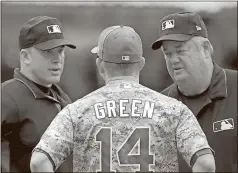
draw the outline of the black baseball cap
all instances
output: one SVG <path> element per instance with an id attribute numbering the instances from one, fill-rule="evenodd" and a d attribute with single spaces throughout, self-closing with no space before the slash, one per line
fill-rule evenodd
<path id="1" fill-rule="evenodd" d="M 63 30 L 62 31 L 62 26 L 58 19 L 52 17 L 46 16 L 38 16 L 28 20 L 26 23 L 24 23 L 20 30 L 19 41 L 19 46 L 20 50 L 26 48 L 32 47 L 32 46 L 37 48 L 41 50 L 46 50 L 54 48 L 63 45 L 67 46 L 75 50 L 76 46 L 70 43 L 64 39 Z"/>
<path id="2" fill-rule="evenodd" d="M 152 45 L 152 50 L 156 50 L 160 48 L 162 44 L 162 41 L 166 40 L 181 41 L 186 41 L 190 39 L 195 36 L 200 36 L 208 39 L 208 35 L 206 27 L 203 20 L 198 14 L 191 12 L 180 12 L 178 13 L 171 14 L 162 18 L 160 22 L 160 26 L 161 26 L 159 34 L 159 39 L 156 40 Z"/>

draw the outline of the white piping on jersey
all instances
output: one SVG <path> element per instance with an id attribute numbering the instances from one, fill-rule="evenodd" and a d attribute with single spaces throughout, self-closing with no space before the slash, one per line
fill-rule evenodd
<path id="1" fill-rule="evenodd" d="M 33 94 L 36 99 L 36 96 L 34 92 L 31 88 L 30 86 L 29 86 L 23 81 L 19 79 L 15 78 L 17 80 L 21 82 L 27 86 Z"/>
<path id="2" fill-rule="evenodd" d="M 224 69 L 222 69 L 224 73 L 225 77 L 225 91 L 226 89 L 225 93 L 225 97 L 227 97 L 227 78 L 226 73 Z"/>

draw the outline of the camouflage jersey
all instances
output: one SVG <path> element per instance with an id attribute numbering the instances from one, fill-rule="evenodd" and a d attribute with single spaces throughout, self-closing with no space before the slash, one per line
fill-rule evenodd
<path id="1" fill-rule="evenodd" d="M 132 172 L 137 171 L 146 172 L 150 171 L 163 172 L 178 172 L 178 163 L 177 152 L 181 153 L 186 161 L 189 165 L 192 157 L 197 151 L 210 147 L 203 132 L 200 127 L 195 117 L 187 107 L 177 100 L 170 98 L 141 85 L 134 81 L 130 80 L 115 79 L 109 82 L 103 87 L 74 102 L 63 109 L 56 117 L 45 132 L 40 141 L 34 150 L 46 153 L 55 170 L 62 164 L 68 155 L 73 154 L 73 172 L 94 172 L 98 171 L 107 172 L 111 171 L 126 172 Z"/>

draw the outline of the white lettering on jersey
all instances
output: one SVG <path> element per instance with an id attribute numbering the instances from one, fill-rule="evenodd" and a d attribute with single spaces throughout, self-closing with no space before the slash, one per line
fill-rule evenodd
<path id="1" fill-rule="evenodd" d="M 145 103 L 143 115 L 143 118 L 148 117 L 148 118 L 152 118 L 153 114 L 154 108 L 155 103 L 150 102 L 146 101 Z"/>
<path id="2" fill-rule="evenodd" d="M 105 118 L 106 114 L 105 116 L 105 109 L 103 103 L 99 102 L 100 103 L 96 103 L 94 106 L 96 117 L 99 119 Z"/>
<path id="3" fill-rule="evenodd" d="M 110 100 L 106 102 L 108 114 L 108 118 L 109 116 L 111 119 L 112 115 L 114 117 L 116 117 L 116 102 L 114 100 Z"/>
<path id="4" fill-rule="evenodd" d="M 116 104 L 116 101 L 112 100 L 108 100 L 105 104 L 100 102 L 95 104 L 94 107 L 95 112 L 97 119 L 102 119 L 106 117 L 113 118 L 120 117 L 125 118 L 131 116 L 131 117 L 150 118 L 150 120 L 153 116 L 154 109 L 155 105 L 155 103 L 147 101 L 146 100 L 144 104 L 143 105 L 142 100 L 137 100 L 135 99 L 130 103 L 128 99 L 121 99 L 120 101 L 119 99 L 119 104 Z M 140 110 L 139 111 L 139 107 L 142 107 L 143 110 Z M 116 112 L 118 106 L 119 113 L 117 110 Z M 130 108 L 131 105 L 131 110 Z"/>
<path id="5" fill-rule="evenodd" d="M 133 100 L 132 103 L 132 108 L 131 112 L 132 112 L 131 116 L 134 117 L 139 117 L 142 115 L 139 113 L 135 113 L 138 112 L 138 108 L 136 104 L 140 104 L 143 102 L 140 100 Z"/>
<path id="6" fill-rule="evenodd" d="M 128 103 L 129 103 L 129 100 L 119 100 L 120 106 L 119 104 L 120 112 L 120 117 L 127 117 L 130 115 L 125 113 L 124 112 L 126 109 L 125 105 L 123 104 Z"/>

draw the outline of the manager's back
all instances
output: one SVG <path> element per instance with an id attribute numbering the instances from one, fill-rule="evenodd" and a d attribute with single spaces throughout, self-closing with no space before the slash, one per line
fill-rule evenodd
<path id="1" fill-rule="evenodd" d="M 207 148 L 210 148 L 202 131 L 195 118 L 188 108 L 176 100 L 162 95 L 135 82 L 125 79 L 117 79 L 109 81 L 107 85 L 66 107 L 66 109 L 57 116 L 63 117 L 56 120 L 64 122 L 61 126 L 53 126 L 52 130 L 48 130 L 44 135 L 37 147 L 54 154 L 50 155 L 54 163 L 56 168 L 60 165 L 70 148 L 73 148 L 73 155 L 74 161 L 73 168 L 74 172 L 93 172 L 97 171 L 108 172 L 112 171 L 127 172 L 140 171 L 145 172 L 149 171 L 164 172 L 178 172 L 177 148 L 180 151 L 189 165 L 192 157 L 197 151 Z M 61 135 L 65 132 L 64 138 L 58 138 L 61 142 L 59 146 L 53 152 L 50 144 L 49 146 L 43 139 L 55 138 L 58 133 L 53 133 L 59 130 Z M 73 143 L 69 142 L 73 135 Z M 65 138 L 67 135 L 69 139 Z"/>

